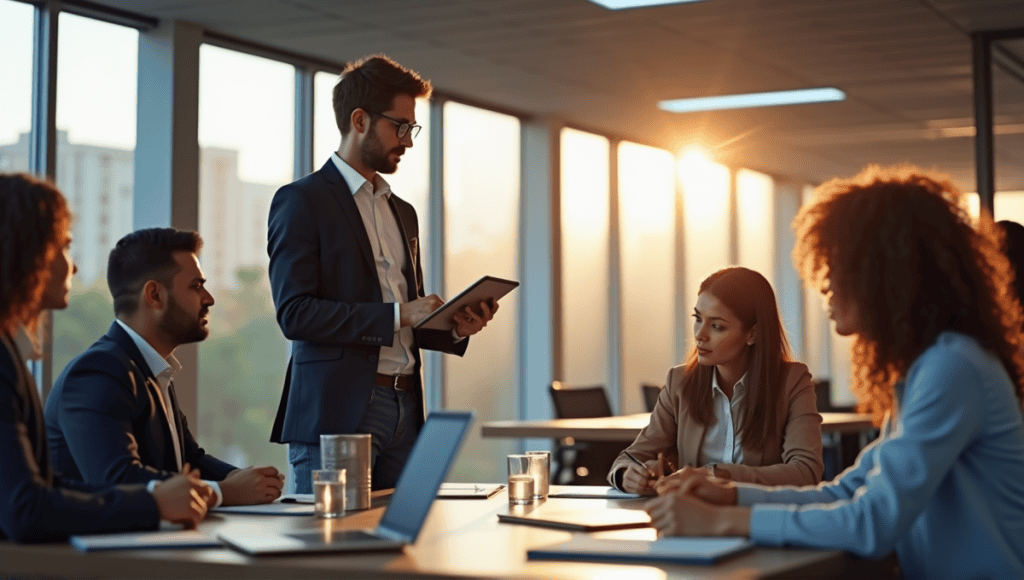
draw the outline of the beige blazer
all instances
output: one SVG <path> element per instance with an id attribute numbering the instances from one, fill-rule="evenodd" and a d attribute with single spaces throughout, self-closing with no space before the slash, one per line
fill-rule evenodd
<path id="1" fill-rule="evenodd" d="M 823 470 L 821 427 L 822 419 L 816 408 L 815 392 L 807 367 L 800 362 L 787 363 L 786 382 L 783 392 L 787 405 L 779 406 L 780 446 L 757 452 L 743 446 L 743 464 L 721 464 L 731 475 L 734 481 L 755 483 L 765 485 L 813 485 L 820 482 Z M 649 423 L 626 450 L 643 462 L 656 458 L 659 451 L 680 466 L 698 466 L 699 452 L 706 428 L 693 421 L 688 411 L 688 404 L 682 393 L 683 365 L 670 369 L 666 382 L 666 388 L 662 389 Z M 608 480 L 614 487 L 616 471 L 627 467 L 632 461 L 622 452 L 614 462 L 608 476 Z"/>

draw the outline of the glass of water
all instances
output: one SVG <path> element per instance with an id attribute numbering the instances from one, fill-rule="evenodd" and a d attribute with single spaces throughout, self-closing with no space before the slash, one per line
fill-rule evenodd
<path id="1" fill-rule="evenodd" d="M 508 495 L 510 504 L 526 504 L 534 501 L 536 485 L 535 478 L 531 471 L 531 455 L 515 454 L 507 456 L 508 466 Z"/>
<path id="2" fill-rule="evenodd" d="M 346 507 L 345 497 L 346 485 L 346 469 L 326 469 L 324 470 L 313 470 L 312 475 L 312 485 L 314 492 L 315 516 L 319 518 L 336 518 L 344 515 Z"/>

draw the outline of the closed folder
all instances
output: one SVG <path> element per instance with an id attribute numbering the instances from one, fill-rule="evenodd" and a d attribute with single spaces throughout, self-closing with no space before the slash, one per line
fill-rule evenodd
<path id="1" fill-rule="evenodd" d="M 600 531 L 649 527 L 652 523 L 647 513 L 641 510 L 613 509 L 588 510 L 584 509 L 565 509 L 551 510 L 539 509 L 530 513 L 522 515 L 498 514 L 499 522 L 523 524 L 575 531 Z"/>
<path id="2" fill-rule="evenodd" d="M 606 539 L 598 539 L 591 536 L 575 536 L 569 541 L 527 551 L 529 560 L 567 560 L 574 561 L 691 564 L 709 565 L 731 556 L 737 555 L 751 549 L 754 545 L 748 539 L 740 537 L 682 537 L 664 538 L 654 541 Z"/>

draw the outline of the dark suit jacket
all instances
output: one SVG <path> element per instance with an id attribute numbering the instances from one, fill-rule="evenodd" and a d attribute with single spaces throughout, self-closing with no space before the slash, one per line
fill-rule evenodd
<path id="1" fill-rule="evenodd" d="M 320 434 L 354 433 L 366 409 L 377 370 L 380 346 L 394 344 L 394 304 L 384 303 L 369 239 L 351 191 L 334 163 L 330 159 L 320 170 L 281 188 L 274 197 L 269 211 L 268 234 L 269 273 L 278 322 L 286 338 L 294 341 L 282 397 L 270 441 L 318 443 Z M 406 268 L 404 272 L 409 291 L 408 301 L 424 296 L 422 272 L 419 257 L 418 221 L 413 206 L 391 194 L 391 206 L 406 242 Z M 414 332 L 414 354 L 417 373 L 420 367 L 419 347 L 462 355 L 468 346 L 468 339 L 456 342 L 450 331 L 420 331 Z"/>
<path id="2" fill-rule="evenodd" d="M 93 484 L 138 483 L 171 477 L 178 469 L 169 426 L 160 403 L 157 380 L 129 334 L 115 320 L 106 334 L 82 354 L 70 362 L 55 383 L 46 403 L 45 412 L 47 436 L 57 469 L 65 476 Z M 171 398 L 171 402 L 176 418 L 183 461 L 200 470 L 203 479 L 222 481 L 235 467 L 206 454 L 191 434 L 184 415 Z"/>
<path id="3" fill-rule="evenodd" d="M 66 539 L 69 534 L 155 529 L 159 522 L 159 513 L 155 501 L 142 485 L 118 486 L 100 491 L 95 487 L 63 483 L 53 473 L 46 444 L 40 400 L 24 362 L 9 336 L 0 332 L 0 484 L 0 539 L 9 538 L 19 541 L 53 541 Z"/>

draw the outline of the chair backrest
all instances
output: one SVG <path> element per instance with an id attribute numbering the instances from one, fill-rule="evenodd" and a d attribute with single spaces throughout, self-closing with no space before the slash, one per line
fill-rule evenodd
<path id="1" fill-rule="evenodd" d="M 554 381 L 549 388 L 557 418 L 577 418 L 606 417 L 612 415 L 610 404 L 603 386 L 571 387 L 566 387 L 559 381 Z"/>
<path id="2" fill-rule="evenodd" d="M 653 384 L 643 383 L 641 387 L 646 409 L 649 412 L 653 411 L 656 404 L 662 388 L 662 386 Z"/>
<path id="3" fill-rule="evenodd" d="M 829 379 L 816 379 L 814 382 L 815 386 L 816 404 L 819 413 L 830 412 L 856 412 L 856 406 L 850 405 L 833 405 L 831 395 L 831 383 Z"/>

